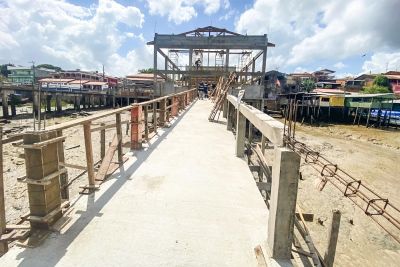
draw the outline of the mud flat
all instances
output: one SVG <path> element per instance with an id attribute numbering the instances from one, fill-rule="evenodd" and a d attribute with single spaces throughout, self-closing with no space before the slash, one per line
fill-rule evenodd
<path id="1" fill-rule="evenodd" d="M 342 213 L 342 217 L 338 244 L 335 262 L 335 266 L 399 266 L 400 260 L 400 245 L 385 232 L 370 218 L 360 209 L 356 206 L 331 184 L 328 182 L 322 192 L 315 188 L 315 181 L 319 175 L 314 169 L 302 162 L 301 170 L 304 180 L 299 182 L 298 202 L 304 211 L 315 213 L 315 220 L 307 225 L 310 230 L 313 239 L 318 249 L 323 253 L 325 249 L 332 209 L 339 209 Z M 381 195 L 388 198 L 396 207 L 400 207 L 400 148 L 400 130 L 386 130 L 345 125 L 332 125 L 321 127 L 300 126 L 296 124 L 296 139 L 306 144 L 339 166 L 355 178 L 360 179 Z"/>

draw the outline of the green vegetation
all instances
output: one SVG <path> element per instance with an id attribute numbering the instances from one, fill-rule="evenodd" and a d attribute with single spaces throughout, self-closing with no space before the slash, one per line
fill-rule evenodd
<path id="1" fill-rule="evenodd" d="M 60 67 L 49 64 L 41 64 L 36 66 L 38 68 L 42 68 L 51 69 L 56 71 L 60 71 L 63 69 L 61 68 Z"/>
<path id="2" fill-rule="evenodd" d="M 301 86 L 302 91 L 310 92 L 315 89 L 315 83 L 314 81 L 310 79 L 306 79 L 306 80 L 301 81 L 300 88 Z"/>
<path id="3" fill-rule="evenodd" d="M 149 68 L 147 69 L 142 69 L 137 72 L 141 73 L 154 73 L 154 69 L 153 68 Z"/>
<path id="4" fill-rule="evenodd" d="M 389 81 L 386 76 L 380 75 L 379 75 L 375 77 L 375 78 L 372 85 L 370 86 L 364 87 L 361 92 L 361 93 L 368 94 L 389 93 L 392 93 L 390 86 Z"/>

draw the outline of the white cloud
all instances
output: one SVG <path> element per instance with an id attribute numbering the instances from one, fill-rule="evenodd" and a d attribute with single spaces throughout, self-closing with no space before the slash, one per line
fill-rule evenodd
<path id="1" fill-rule="evenodd" d="M 119 25 L 123 24 L 131 30 L 141 28 L 144 21 L 144 16 L 140 10 L 133 6 L 124 6 L 113 0 L 99 0 L 98 4 L 87 8 L 64 1 L 44 0 L 31 1 L 27 0 L 6 0 L 4 5 L 0 7 L 0 57 L 0 61 L 13 62 L 24 65 L 31 60 L 35 60 L 39 63 L 47 63 L 59 65 L 65 68 L 78 68 L 92 70 L 101 69 L 101 65 L 105 63 L 106 71 L 112 74 L 125 74 L 140 62 L 136 61 L 126 61 L 125 70 L 116 66 L 116 58 L 121 61 L 118 51 L 127 39 L 136 37 L 143 42 L 141 46 L 145 46 L 141 35 L 136 35 L 132 32 L 128 33 L 119 31 Z M 137 52 L 131 51 L 125 57 L 130 58 Z"/>
<path id="2" fill-rule="evenodd" d="M 190 21 L 192 18 L 197 16 L 197 12 L 195 7 L 202 6 L 206 15 L 210 15 L 214 14 L 220 10 L 221 6 L 226 9 L 230 6 L 229 0 L 147 0 L 150 15 L 156 15 L 167 16 L 168 20 L 178 25 L 184 22 Z"/>
<path id="3" fill-rule="evenodd" d="M 365 73 L 382 73 L 391 70 L 400 71 L 400 52 L 389 53 L 379 52 L 372 55 L 370 60 L 366 60 L 363 65 L 362 68 Z"/>
<path id="4" fill-rule="evenodd" d="M 277 48 L 270 48 L 274 51 L 271 58 L 281 56 L 285 59 L 285 66 L 290 67 L 319 62 L 323 60 L 336 62 L 352 56 L 359 55 L 370 52 L 376 52 L 382 49 L 400 49 L 400 35 L 396 34 L 400 23 L 400 18 L 398 14 L 399 0 L 384 0 L 380 1 L 370 0 L 351 0 L 321 1 L 313 0 L 307 1 L 285 0 L 256 0 L 253 6 L 242 13 L 236 24 L 236 30 L 243 33 L 254 34 L 262 34 L 267 33 L 270 41 L 277 44 Z"/>
<path id="5" fill-rule="evenodd" d="M 338 69 L 342 69 L 346 67 L 347 65 L 342 62 L 336 62 L 338 63 L 334 64 L 334 67 Z"/>

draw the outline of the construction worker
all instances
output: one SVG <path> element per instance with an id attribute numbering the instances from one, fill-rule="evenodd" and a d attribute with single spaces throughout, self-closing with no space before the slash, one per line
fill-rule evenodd
<path id="1" fill-rule="evenodd" d="M 199 57 L 195 62 L 196 68 L 197 71 L 201 65 L 201 61 Z"/>

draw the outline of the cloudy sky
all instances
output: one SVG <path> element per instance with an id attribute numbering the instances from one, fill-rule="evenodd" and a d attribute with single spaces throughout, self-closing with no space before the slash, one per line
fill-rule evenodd
<path id="1" fill-rule="evenodd" d="M 277 69 L 284 72 L 309 71 L 324 68 L 336 70 L 337 76 L 356 75 L 361 73 L 382 72 L 389 70 L 400 70 L 400 0 L 337 0 L 333 1 L 317 0 L 258 0 L 248 1 L 226 0 L 49 0 L 0 0 L 0 63 L 11 63 L 24 65 L 33 60 L 38 64 L 48 63 L 71 69 L 101 70 L 103 63 L 107 73 L 120 76 L 133 73 L 142 68 L 152 67 L 152 48 L 146 45 L 147 41 L 152 40 L 154 33 L 180 33 L 200 27 L 211 25 L 224 28 L 244 34 L 268 34 L 269 41 L 275 43 L 277 47 L 269 49 L 267 65 L 269 69 Z"/>

